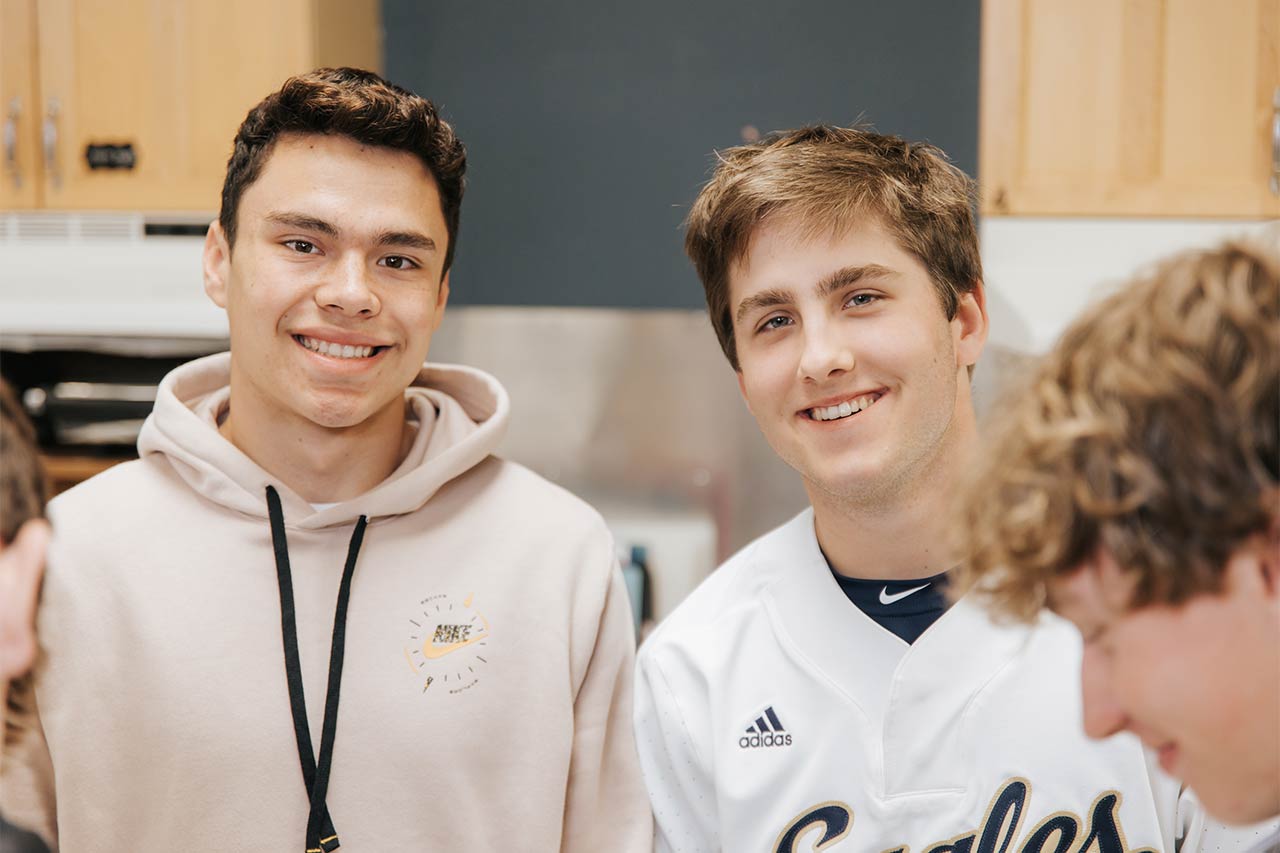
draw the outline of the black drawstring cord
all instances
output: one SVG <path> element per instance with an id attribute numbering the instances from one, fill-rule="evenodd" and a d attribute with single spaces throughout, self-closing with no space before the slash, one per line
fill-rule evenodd
<path id="1" fill-rule="evenodd" d="M 283 640 L 287 680 L 300 764 L 310 803 L 305 848 L 306 853 L 329 853 L 341 846 L 325 803 L 335 738 L 345 640 L 345 625 L 353 574 L 368 518 L 362 515 L 357 522 L 351 538 L 338 595 L 333 630 L 326 700 L 318 761 L 313 751 L 305 702 L 297 638 L 296 615 L 283 514 L 278 494 L 273 486 L 267 485 L 266 492 L 280 595 Z"/>

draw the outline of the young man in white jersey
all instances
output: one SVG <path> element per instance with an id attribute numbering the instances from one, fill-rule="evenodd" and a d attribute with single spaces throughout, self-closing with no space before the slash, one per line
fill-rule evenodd
<path id="1" fill-rule="evenodd" d="M 637 676 L 637 737 L 662 851 L 767 851 L 771 853 L 919 851 L 974 853 L 1199 849 L 1206 832 L 1201 815 L 1176 782 L 1153 770 L 1140 742 L 1128 735 L 1093 743 L 1080 732 L 1079 640 L 1064 622 L 1000 627 L 969 600 L 949 607 L 942 587 L 964 555 L 950 544 L 950 517 L 959 487 L 980 443 L 968 381 L 986 340 L 987 318 L 968 179 L 932 147 L 858 129 L 813 126 L 719 153 L 717 169 L 690 212 L 686 246 L 706 290 L 710 318 L 749 407 L 774 450 L 802 476 L 812 507 L 731 557 L 658 628 L 641 650 Z"/>
<path id="2" fill-rule="evenodd" d="M 367 71 L 327 69 L 290 79 L 249 113 L 236 136 L 221 202 L 204 251 L 205 290 L 228 314 L 232 351 L 184 365 L 166 377 L 138 443 L 141 456 L 70 490 L 50 504 L 54 531 L 38 629 L 45 652 L 35 672 L 35 718 L 5 761 L 0 794 L 6 815 L 45 834 L 62 851 L 354 851 L 502 849 L 585 851 L 648 849 L 652 833 L 630 724 L 633 638 L 626 594 L 609 534 L 599 516 L 571 495 L 493 454 L 507 424 L 509 398 L 494 378 L 467 367 L 423 364 L 448 298 L 466 161 L 463 146 L 431 103 Z"/>

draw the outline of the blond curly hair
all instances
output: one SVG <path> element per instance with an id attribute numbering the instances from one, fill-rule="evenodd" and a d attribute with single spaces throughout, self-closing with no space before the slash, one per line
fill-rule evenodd
<path id="1" fill-rule="evenodd" d="M 1219 590 L 1227 558 L 1248 538 L 1276 522 L 1280 460 L 1280 258 L 1267 248 L 1230 242 L 1221 248 L 1181 255 L 1097 305 L 1071 327 L 1020 392 L 1009 397 L 992 422 L 999 425 L 967 493 L 960 532 L 971 560 L 961 571 L 960 588 L 973 589 L 1002 615 L 1031 620 L 1046 603 L 1047 581 L 1072 572 L 1103 548 L 1136 580 L 1131 607 L 1158 602 L 1176 604 L 1195 594 Z"/>

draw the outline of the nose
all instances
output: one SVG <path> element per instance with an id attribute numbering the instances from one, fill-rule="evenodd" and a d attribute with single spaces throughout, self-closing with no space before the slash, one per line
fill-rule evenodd
<path id="1" fill-rule="evenodd" d="M 823 319 L 806 323 L 804 327 L 803 351 L 798 367 L 799 378 L 814 381 L 822 381 L 830 377 L 836 376 L 853 369 L 856 359 L 850 341 L 835 328 L 833 324 Z"/>
<path id="2" fill-rule="evenodd" d="M 315 293 L 315 299 L 321 308 L 351 317 L 374 316 L 380 309 L 380 303 L 371 278 L 371 273 L 364 258 L 354 254 L 350 257 L 342 258 Z"/>
<path id="3" fill-rule="evenodd" d="M 1081 678 L 1084 724 L 1085 731 L 1091 738 L 1098 739 L 1107 737 L 1125 729 L 1127 725 L 1127 717 L 1112 689 L 1112 678 L 1111 669 L 1104 652 L 1086 643 L 1082 663 Z"/>

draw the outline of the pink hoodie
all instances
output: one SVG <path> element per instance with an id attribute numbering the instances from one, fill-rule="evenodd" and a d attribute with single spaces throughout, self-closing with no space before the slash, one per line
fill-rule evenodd
<path id="1" fill-rule="evenodd" d="M 36 673 L 37 719 L 4 763 L 0 799 L 7 816 L 56 840 L 63 851 L 301 851 L 308 810 L 286 683 L 279 593 L 264 491 L 269 483 L 279 490 L 287 532 L 303 683 L 313 744 L 319 745 L 336 596 L 354 521 L 369 517 L 352 582 L 328 807 L 345 851 L 439 850 L 640 851 L 651 847 L 651 823 L 630 725 L 633 646 L 626 594 L 601 517 L 575 497 L 515 464 L 490 456 L 505 430 L 509 399 L 495 379 L 468 367 L 426 366 L 406 393 L 406 411 L 418 430 L 406 460 L 387 480 L 358 498 L 317 511 L 217 434 L 215 421 L 228 402 L 229 355 L 195 361 L 169 374 L 139 440 L 141 460 L 119 466 L 59 496 L 50 507 L 55 533 L 39 622 L 44 653 Z"/>

